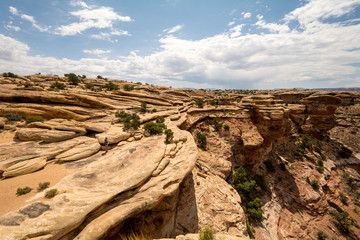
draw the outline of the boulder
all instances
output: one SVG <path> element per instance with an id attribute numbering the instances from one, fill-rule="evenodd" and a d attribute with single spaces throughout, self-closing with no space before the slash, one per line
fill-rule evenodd
<path id="1" fill-rule="evenodd" d="M 42 168 L 46 165 L 46 157 L 40 157 L 38 158 L 30 159 L 30 160 L 19 162 L 6 169 L 3 173 L 3 177 L 13 177 L 25 174 L 34 172 Z"/>
<path id="2" fill-rule="evenodd" d="M 60 161 L 72 161 L 86 158 L 87 157 L 91 156 L 98 152 L 100 150 L 101 146 L 97 140 L 92 138 L 88 138 L 87 140 L 75 146 L 69 150 L 62 153 L 61 154 L 56 156 L 55 158 Z"/>
<path id="3" fill-rule="evenodd" d="M 79 135 L 76 132 L 70 131 L 49 130 L 48 130 L 41 135 L 41 139 L 42 141 L 50 143 L 51 142 L 57 142 L 67 140 L 75 137 Z"/>
<path id="4" fill-rule="evenodd" d="M 131 135 L 129 132 L 125 132 L 122 127 L 111 126 L 107 131 L 99 134 L 96 134 L 96 138 L 98 139 L 99 143 L 103 145 L 105 143 L 105 139 L 107 136 L 109 144 L 115 144 L 121 141 L 128 139 Z"/>
<path id="5" fill-rule="evenodd" d="M 17 138 L 20 140 L 25 141 L 36 141 L 41 140 L 42 135 L 49 131 L 49 130 L 41 128 L 24 128 L 16 131 L 15 136 Z"/>

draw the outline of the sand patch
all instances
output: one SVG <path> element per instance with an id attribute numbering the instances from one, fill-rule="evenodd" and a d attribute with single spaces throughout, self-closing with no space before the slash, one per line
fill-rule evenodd
<path id="1" fill-rule="evenodd" d="M 5 131 L 1 132 L 0 133 L 0 144 L 4 143 L 13 142 L 13 139 L 15 135 L 15 132 Z"/>
<path id="2" fill-rule="evenodd" d="M 54 185 L 58 182 L 64 177 L 75 171 L 74 170 L 66 169 L 64 165 L 58 164 L 50 163 L 40 170 L 36 172 L 24 175 L 6 179 L 0 180 L 0 187 L 1 191 L 0 198 L 0 217 L 10 211 L 16 210 L 25 205 L 31 202 L 25 202 L 39 192 L 36 190 L 40 182 L 50 182 L 50 187 Z M 23 188 L 27 186 L 33 189 L 30 193 L 20 196 L 15 195 L 18 187 Z"/>

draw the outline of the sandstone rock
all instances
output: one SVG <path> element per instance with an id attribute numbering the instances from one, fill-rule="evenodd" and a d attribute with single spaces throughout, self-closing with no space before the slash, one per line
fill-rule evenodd
<path id="1" fill-rule="evenodd" d="M 49 130 L 48 130 L 47 131 L 41 134 L 40 139 L 45 142 L 57 142 L 67 140 L 75 137 L 79 135 L 76 132 L 70 131 Z"/>
<path id="2" fill-rule="evenodd" d="M 0 117 L 0 128 L 3 128 L 5 126 L 7 119 L 3 117 Z"/>
<path id="3" fill-rule="evenodd" d="M 22 129 L 16 130 L 15 137 L 23 141 L 36 141 L 41 140 L 42 135 L 49 131 L 47 129 L 35 128 L 26 128 Z"/>
<path id="4" fill-rule="evenodd" d="M 106 123 L 83 123 L 82 126 L 88 130 L 96 132 L 104 132 L 109 129 L 111 125 Z"/>
<path id="5" fill-rule="evenodd" d="M 40 158 L 36 158 L 29 160 L 17 163 L 6 169 L 3 173 L 3 177 L 13 177 L 29 173 L 31 173 L 38 170 L 42 168 L 46 165 L 46 158 L 44 157 L 38 157 Z"/>
<path id="6" fill-rule="evenodd" d="M 76 145 L 71 149 L 61 154 L 56 156 L 56 158 L 60 161 L 72 161 L 86 158 L 87 157 L 91 156 L 100 150 L 101 146 L 99 143 L 96 139 L 88 138 L 87 140 L 80 143 L 81 144 Z"/>
<path id="7" fill-rule="evenodd" d="M 127 139 L 132 135 L 128 132 L 123 131 L 123 128 L 119 127 L 111 126 L 107 131 L 99 134 L 96 134 L 96 138 L 97 138 L 100 144 L 104 144 L 105 138 L 106 136 L 108 139 L 109 144 L 114 144 Z"/>

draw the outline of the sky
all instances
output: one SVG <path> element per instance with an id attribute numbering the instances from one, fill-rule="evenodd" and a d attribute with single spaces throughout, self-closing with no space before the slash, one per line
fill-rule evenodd
<path id="1" fill-rule="evenodd" d="M 62 76 L 71 72 L 89 77 L 101 76 L 116 79 L 183 88 L 248 89 L 360 87 L 360 0 L 107 0 L 0 0 L 0 72 L 11 72 L 22 75 L 26 75 L 38 73 Z"/>

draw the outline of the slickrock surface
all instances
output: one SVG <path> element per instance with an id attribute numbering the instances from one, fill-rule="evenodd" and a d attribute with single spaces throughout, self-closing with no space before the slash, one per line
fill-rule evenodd
<path id="1" fill-rule="evenodd" d="M 131 233 L 143 234 L 154 239 L 198 239 L 198 233 L 205 227 L 210 227 L 218 239 L 248 239 L 252 233 L 257 239 L 316 239 L 318 232 L 322 232 L 332 239 L 358 239 L 360 232 L 356 227 L 359 222 L 360 190 L 359 118 L 360 94 L 347 92 L 326 92 L 303 90 L 252 91 L 240 90 L 221 91 L 178 89 L 130 83 L 120 80 L 85 79 L 76 86 L 70 84 L 67 78 L 39 75 L 12 78 L 0 76 L 0 187 L 3 191 L 0 197 L 0 239 L 119 239 Z M 250 178 L 262 182 L 261 194 L 257 195 L 261 200 L 263 221 L 251 221 L 243 199 L 232 184 L 235 171 L 241 166 L 248 170 Z M 166 145 L 166 134 L 153 134 L 144 128 L 147 122 L 163 122 L 173 134 Z M 335 210 L 341 213 L 348 212 L 349 233 L 345 236 L 330 213 Z M 17 188 L 32 188 L 30 193 L 16 197 Z M 39 192 L 35 189 L 43 182 L 50 182 L 50 188 Z M 104 89 L 108 82 L 118 85 L 118 90 Z M 125 129 L 126 120 L 133 124 L 136 118 L 139 125 Z M 65 84 L 65 89 L 50 87 L 56 82 Z M 48 190 L 57 190 L 55 196 L 46 198 Z M 202 146 L 198 133 L 205 135 L 206 143 Z M 135 90 L 125 91 L 125 84 L 133 86 Z M 142 103 L 147 103 L 146 111 L 139 111 Z M 94 84 L 92 90 L 86 88 L 86 83 Z M 348 199 L 346 203 L 340 197 L 344 193 Z M 110 146 L 104 146 L 106 137 Z M 126 113 L 129 117 L 119 118 Z"/>

